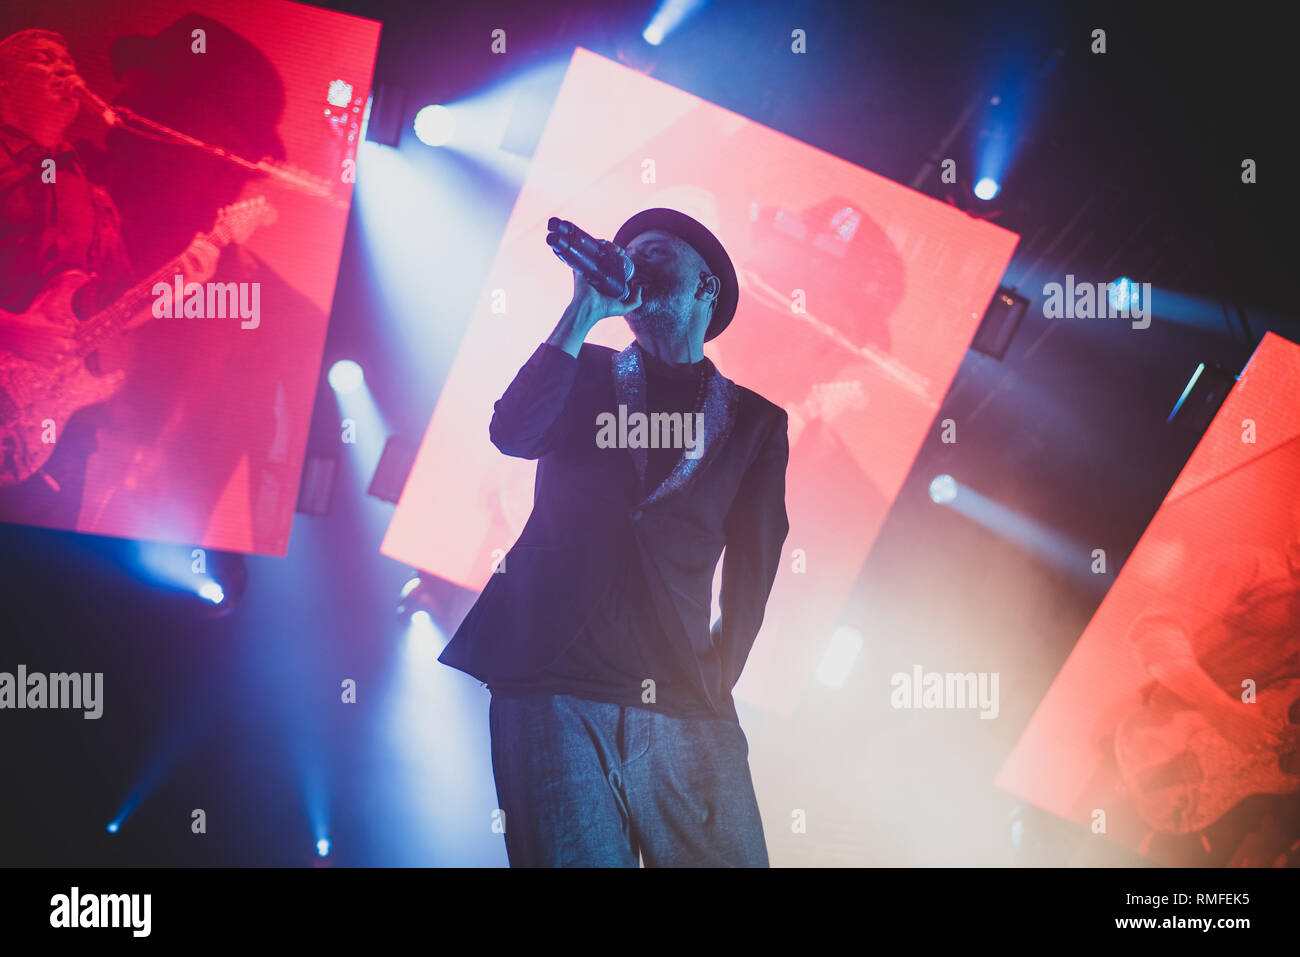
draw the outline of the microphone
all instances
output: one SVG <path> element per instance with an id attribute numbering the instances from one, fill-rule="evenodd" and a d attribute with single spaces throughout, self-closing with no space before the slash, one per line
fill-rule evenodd
<path id="1" fill-rule="evenodd" d="M 626 302 L 633 297 L 630 285 L 636 266 L 628 256 L 611 243 L 603 245 L 571 222 L 552 217 L 548 222 L 547 242 L 559 258 L 576 271 L 601 294 Z"/>
<path id="2" fill-rule="evenodd" d="M 121 118 L 114 109 L 87 86 L 83 78 L 78 75 L 73 77 L 69 82 L 69 86 L 88 104 L 98 111 L 101 118 L 110 127 L 123 125 Z"/>

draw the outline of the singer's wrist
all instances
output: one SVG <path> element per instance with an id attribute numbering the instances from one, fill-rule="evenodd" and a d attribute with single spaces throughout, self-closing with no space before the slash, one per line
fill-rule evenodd
<path id="1" fill-rule="evenodd" d="M 569 317 L 574 326 L 581 329 L 585 335 L 597 322 L 606 317 L 606 313 L 601 311 L 601 304 L 595 296 L 590 294 L 575 296 L 566 309 L 565 315 Z"/>
<path id="2" fill-rule="evenodd" d="M 555 329 L 545 343 L 555 346 L 576 357 L 588 333 L 599 317 L 589 302 L 574 299 L 567 307 Z"/>

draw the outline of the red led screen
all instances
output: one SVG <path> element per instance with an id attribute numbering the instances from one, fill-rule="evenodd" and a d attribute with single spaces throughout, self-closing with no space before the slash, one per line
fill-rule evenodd
<path id="1" fill-rule="evenodd" d="M 286 552 L 352 188 L 352 169 L 379 36 L 379 23 L 278 0 L 141 0 L 10 5 L 0 19 L 0 521 L 276 555 Z"/>
<path id="2" fill-rule="evenodd" d="M 1271 333 L 1264 338 L 1074 649 L 997 778 L 998 786 L 1167 865 L 1269 865 L 1300 840 L 1300 503 L 1300 347 Z"/>

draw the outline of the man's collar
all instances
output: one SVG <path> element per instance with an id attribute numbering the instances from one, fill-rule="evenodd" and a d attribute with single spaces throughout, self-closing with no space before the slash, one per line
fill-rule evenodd
<path id="1" fill-rule="evenodd" d="M 634 340 L 634 344 L 643 359 L 645 368 L 652 373 L 670 377 L 683 378 L 694 378 L 706 373 L 711 368 L 708 358 L 704 357 L 693 363 L 670 363 L 660 358 L 649 351 L 639 342 Z"/>
<path id="2" fill-rule="evenodd" d="M 717 456 L 733 428 L 739 396 L 738 387 L 719 372 L 707 356 L 702 361 L 705 383 L 700 421 L 704 434 L 697 437 L 701 447 L 698 455 L 692 458 L 683 453 L 667 477 L 641 501 L 641 505 L 651 504 L 688 486 L 712 459 Z M 611 364 L 616 402 L 630 412 L 646 413 L 644 352 L 635 340 L 628 347 L 612 356 Z M 640 484 L 644 485 L 647 468 L 647 449 L 630 445 L 629 449 Z"/>
<path id="3" fill-rule="evenodd" d="M 46 147 L 38 143 L 27 134 L 15 127 L 5 124 L 0 124 L 0 144 L 14 157 L 36 148 L 41 156 L 58 156 L 73 151 L 71 144 L 64 140 L 52 147 Z"/>

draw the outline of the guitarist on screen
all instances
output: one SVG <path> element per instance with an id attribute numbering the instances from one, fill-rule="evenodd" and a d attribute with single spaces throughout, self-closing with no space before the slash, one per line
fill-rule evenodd
<path id="1" fill-rule="evenodd" d="M 1116 757 L 1125 789 L 1155 836 L 1197 835 L 1207 852 L 1218 855 L 1225 845 L 1241 844 L 1229 865 L 1296 866 L 1300 861 L 1300 660 L 1300 500 L 1291 504 L 1292 537 L 1282 549 L 1224 542 L 1213 553 L 1193 562 L 1178 538 L 1158 542 L 1170 568 L 1185 578 L 1184 598 L 1169 598 L 1134 622 L 1130 634 L 1133 647 L 1153 682 L 1144 689 L 1142 707 L 1122 722 L 1115 737 Z M 1242 681 L 1247 678 L 1256 682 L 1256 702 L 1242 703 Z M 1241 835 L 1244 825 L 1255 832 Z"/>
<path id="2" fill-rule="evenodd" d="M 61 34 L 45 30 L 24 30 L 0 40 L 0 357 L 7 353 L 33 363 L 52 365 L 73 351 L 76 326 L 61 318 L 31 313 L 32 304 L 50 281 L 70 268 L 96 276 L 80 293 L 75 304 L 81 319 L 112 302 L 134 278 L 122 240 L 118 211 L 107 193 L 89 180 L 66 135 L 82 104 L 73 87 L 78 73 Z M 103 423 L 103 403 L 80 410 L 64 427 L 52 455 L 38 473 L 19 484 L 0 489 L 0 520 L 76 529 L 88 458 L 96 449 L 96 431 Z M 218 250 L 198 235 L 184 255 L 187 279 L 205 282 L 215 270 Z M 86 361 L 92 372 L 97 372 L 93 355 Z M 6 413 L 4 396 L 0 396 L 0 414 Z M 140 323 L 151 317 L 146 309 L 139 317 Z"/>

